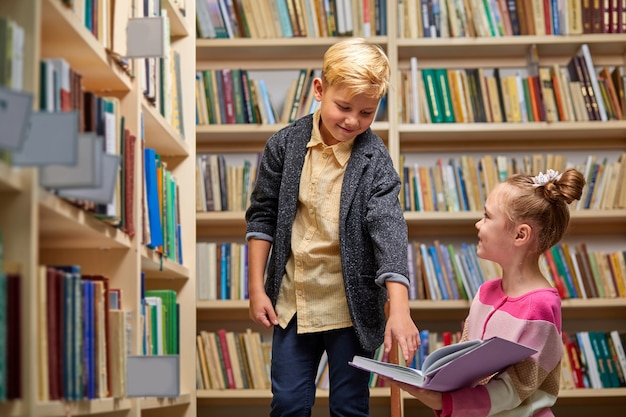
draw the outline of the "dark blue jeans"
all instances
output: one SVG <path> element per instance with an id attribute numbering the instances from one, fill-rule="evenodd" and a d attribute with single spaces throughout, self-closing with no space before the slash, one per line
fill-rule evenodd
<path id="1" fill-rule="evenodd" d="M 348 364 L 355 354 L 372 358 L 374 352 L 367 352 L 362 349 L 352 327 L 343 329 L 298 335 L 295 316 L 285 330 L 276 325 L 274 329 L 272 351 L 271 376 L 273 397 L 271 405 L 270 417 L 310 417 L 315 398 L 315 380 L 318 364 L 325 349 L 328 355 L 330 388 L 329 395 L 330 417 L 369 417 L 369 373 L 355 368 Z"/>

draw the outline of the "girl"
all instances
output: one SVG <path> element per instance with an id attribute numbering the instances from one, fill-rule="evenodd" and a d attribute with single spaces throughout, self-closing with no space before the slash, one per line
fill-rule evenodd
<path id="1" fill-rule="evenodd" d="M 488 281 L 481 286 L 470 307 L 469 314 L 464 324 L 462 340 L 485 339 L 496 335 L 534 348 L 538 351 L 531 358 L 511 366 L 474 387 L 469 387 L 446 393 L 435 392 L 403 384 L 397 384 L 436 412 L 437 416 L 529 416 L 542 417 L 553 416 L 550 408 L 556 401 L 559 389 L 560 363 L 563 352 L 561 338 L 561 305 L 559 295 L 542 274 L 539 265 L 539 256 L 558 242 L 566 231 L 569 221 L 569 202 L 580 199 L 585 181 L 581 173 L 572 168 L 560 174 L 552 169 L 535 176 L 515 175 L 495 187 L 487 198 L 484 217 L 476 223 L 479 238 L 477 256 L 500 264 L 503 272 L 502 278 Z"/>

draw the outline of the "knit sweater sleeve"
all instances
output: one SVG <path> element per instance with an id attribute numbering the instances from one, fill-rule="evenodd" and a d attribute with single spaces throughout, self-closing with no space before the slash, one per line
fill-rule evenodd
<path id="1" fill-rule="evenodd" d="M 444 417 L 482 417 L 495 415 L 504 417 L 531 416 L 552 416 L 550 409 L 557 399 L 560 379 L 560 363 L 563 351 L 560 333 L 561 320 L 560 311 L 560 300 L 557 293 L 550 290 L 540 290 L 515 299 L 505 301 L 495 308 L 488 294 L 479 294 L 473 303 L 471 312 L 466 321 L 466 326 L 476 326 L 484 332 L 481 338 L 486 339 L 496 334 L 536 349 L 537 353 L 526 360 L 511 366 L 480 385 L 443 394 L 443 409 L 435 414 Z"/>

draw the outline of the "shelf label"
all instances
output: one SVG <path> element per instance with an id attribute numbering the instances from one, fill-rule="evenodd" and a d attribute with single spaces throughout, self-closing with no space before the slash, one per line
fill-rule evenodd
<path id="1" fill-rule="evenodd" d="M 0 87 L 0 126 L 2 126 L 0 133 L 0 148 L 9 151 L 17 151 L 21 149 L 27 134 L 28 126 L 32 109 L 33 98 L 32 93 Z"/>
<path id="2" fill-rule="evenodd" d="M 77 164 L 79 115 L 77 111 L 55 113 L 47 112 L 35 112 L 31 113 L 29 128 L 22 149 L 13 154 L 13 164 L 17 166 L 42 166 L 54 164 L 59 165 L 73 165 Z"/>

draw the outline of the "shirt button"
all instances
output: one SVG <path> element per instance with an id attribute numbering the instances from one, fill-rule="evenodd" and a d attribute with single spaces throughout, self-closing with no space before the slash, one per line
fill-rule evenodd
<path id="1" fill-rule="evenodd" d="M 297 292 L 296 292 L 298 296 L 302 296 L 302 292 L 303 294 L 302 290 L 297 290 Z"/>

